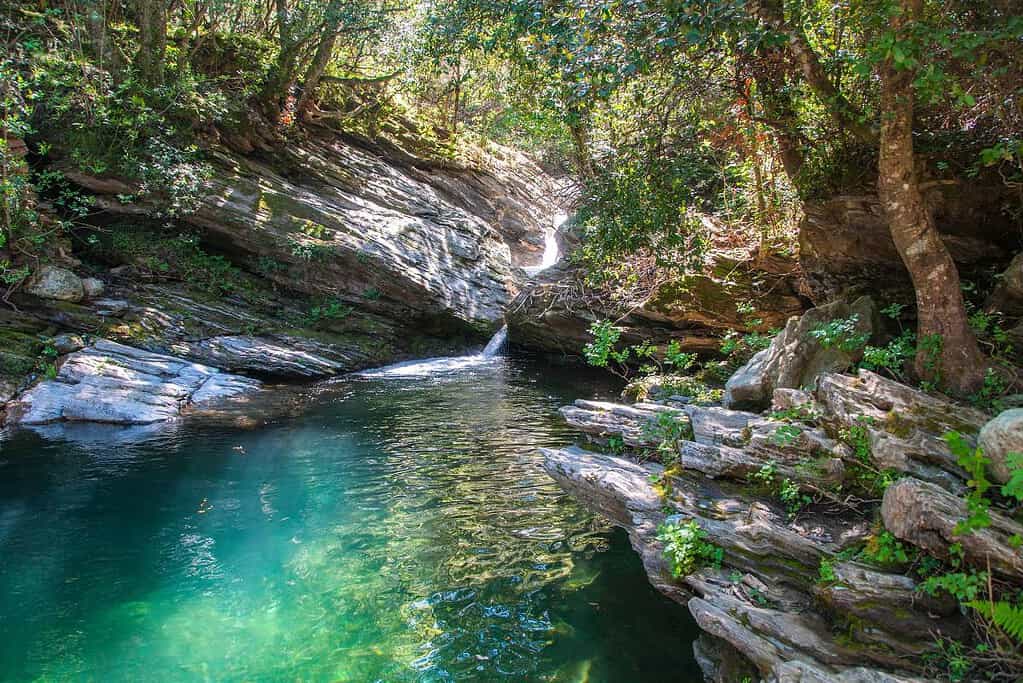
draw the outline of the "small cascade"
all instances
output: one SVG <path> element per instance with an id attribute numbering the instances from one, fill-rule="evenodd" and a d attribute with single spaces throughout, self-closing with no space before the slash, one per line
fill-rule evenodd
<path id="1" fill-rule="evenodd" d="M 498 354 L 503 348 L 506 342 L 508 333 L 508 328 L 505 324 L 489 341 L 480 355 L 484 358 L 491 358 Z"/>
<path id="2" fill-rule="evenodd" d="M 461 370 L 480 365 L 496 363 L 507 341 L 508 328 L 505 324 L 488 342 L 480 353 L 467 356 L 430 358 L 399 363 L 355 373 L 356 376 L 371 378 L 423 378 Z M 540 265 L 523 268 L 528 274 L 534 275 L 554 265 L 561 258 L 557 238 L 557 230 L 568 218 L 567 214 L 559 214 L 554 218 L 553 227 L 545 231 L 545 250 Z"/>
<path id="3" fill-rule="evenodd" d="M 526 273 L 533 276 L 549 268 L 557 263 L 560 259 L 560 251 L 557 239 L 557 227 L 553 227 L 545 230 L 545 249 L 540 264 L 522 268 Z"/>

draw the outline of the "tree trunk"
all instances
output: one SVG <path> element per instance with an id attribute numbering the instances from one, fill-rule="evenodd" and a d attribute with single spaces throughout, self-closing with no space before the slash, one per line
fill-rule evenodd
<path id="1" fill-rule="evenodd" d="M 861 121 L 861 115 L 830 80 L 819 57 L 810 44 L 801 26 L 792 24 L 785 19 L 783 6 L 779 0 L 755 0 L 748 4 L 749 11 L 771 28 L 786 37 L 788 50 L 795 61 L 806 83 L 828 109 L 838 124 L 846 129 L 862 142 L 872 145 L 877 143 L 877 133 L 868 125 Z"/>
<path id="2" fill-rule="evenodd" d="M 932 216 L 924 201 L 915 171 L 912 134 L 914 101 L 913 84 L 915 74 L 912 69 L 897 70 L 889 59 L 881 68 L 881 124 L 878 190 L 895 245 L 911 277 L 916 293 L 918 321 L 918 350 L 916 358 L 916 370 L 919 376 L 961 394 L 969 393 L 979 387 L 983 380 L 985 363 L 967 319 L 957 269 L 937 230 Z M 893 30 L 900 31 L 907 21 L 919 17 L 922 0 L 902 0 L 903 13 L 891 20 Z"/>
<path id="3" fill-rule="evenodd" d="M 143 82 L 151 86 L 163 85 L 164 75 L 164 61 L 167 37 L 167 18 L 164 0 L 137 0 L 137 19 L 139 27 L 139 49 L 136 61 L 137 70 Z"/>
<path id="4" fill-rule="evenodd" d="M 330 30 L 330 32 L 324 35 L 317 47 L 315 55 L 306 72 L 300 97 L 296 106 L 296 117 L 303 118 L 314 102 L 317 89 L 333 55 L 334 46 L 336 42 L 337 34 L 336 30 Z"/>
<path id="5" fill-rule="evenodd" d="M 576 164 L 580 175 L 584 181 L 592 180 L 595 176 L 595 172 L 592 157 L 590 153 L 588 133 L 584 115 L 580 114 L 577 119 L 570 121 L 568 125 L 572 140 L 576 159 Z"/>
<path id="6" fill-rule="evenodd" d="M 298 47 L 295 43 L 293 36 L 293 28 L 290 24 L 290 13 L 288 9 L 287 0 L 276 0 L 275 4 L 279 38 L 279 52 L 273 72 L 268 80 L 263 93 L 263 99 L 272 109 L 272 115 L 279 121 L 282 117 L 285 100 L 295 82 L 298 57 Z"/>

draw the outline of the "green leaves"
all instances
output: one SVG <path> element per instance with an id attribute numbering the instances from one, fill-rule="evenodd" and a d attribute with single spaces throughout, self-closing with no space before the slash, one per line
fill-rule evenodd
<path id="1" fill-rule="evenodd" d="M 707 532 L 694 520 L 682 523 L 663 523 L 658 528 L 657 539 L 664 544 L 663 554 L 670 561 L 673 576 L 677 578 L 688 576 L 702 566 L 709 565 L 719 567 L 723 561 L 723 549 L 707 541 Z"/>

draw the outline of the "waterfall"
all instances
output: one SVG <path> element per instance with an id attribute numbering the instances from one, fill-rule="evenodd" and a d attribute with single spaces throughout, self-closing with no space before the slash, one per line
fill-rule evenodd
<path id="1" fill-rule="evenodd" d="M 496 332 L 480 353 L 467 356 L 431 358 L 404 362 L 355 373 L 358 377 L 424 378 L 490 363 L 496 363 L 498 355 L 506 344 L 509 328 L 505 325 Z M 540 265 L 523 268 L 528 274 L 534 275 L 554 265 L 561 258 L 557 238 L 557 230 L 568 218 L 568 214 L 557 214 L 552 222 L 553 226 L 545 231 L 545 249 Z"/>
<path id="2" fill-rule="evenodd" d="M 554 220 L 555 226 L 545 231 L 545 249 L 540 264 L 522 268 L 526 273 L 533 276 L 549 268 L 555 264 L 560 260 L 560 251 L 557 239 L 557 227 L 567 219 L 567 215 L 563 214 L 559 214 Z"/>
<path id="3" fill-rule="evenodd" d="M 501 351 L 507 341 L 508 328 L 505 324 L 489 341 L 480 355 L 484 358 L 492 358 Z"/>

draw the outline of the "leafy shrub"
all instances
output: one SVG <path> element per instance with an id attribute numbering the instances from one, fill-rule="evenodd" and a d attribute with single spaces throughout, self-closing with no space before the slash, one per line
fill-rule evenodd
<path id="1" fill-rule="evenodd" d="M 664 523 L 659 526 L 657 538 L 664 544 L 664 554 L 671 564 L 672 572 L 675 577 L 687 576 L 702 566 L 720 566 L 723 561 L 723 549 L 709 542 L 706 533 L 694 519 L 684 523 Z"/>
<path id="2" fill-rule="evenodd" d="M 814 339 L 825 349 L 836 348 L 847 353 L 851 353 L 861 350 L 867 344 L 870 334 L 857 332 L 857 327 L 859 323 L 859 314 L 854 314 L 846 318 L 838 319 L 823 323 L 810 330 L 809 336 Z"/>

